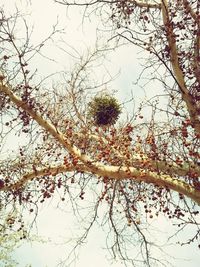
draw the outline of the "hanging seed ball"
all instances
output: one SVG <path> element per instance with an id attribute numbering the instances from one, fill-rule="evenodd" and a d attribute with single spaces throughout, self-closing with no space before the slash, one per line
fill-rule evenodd
<path id="1" fill-rule="evenodd" d="M 0 189 L 4 187 L 4 181 L 0 179 Z"/>
<path id="2" fill-rule="evenodd" d="M 93 120 L 95 125 L 100 126 L 107 126 L 115 124 L 121 112 L 121 108 L 116 98 L 107 94 L 104 94 L 100 96 L 95 96 L 89 104 L 89 117 Z"/>

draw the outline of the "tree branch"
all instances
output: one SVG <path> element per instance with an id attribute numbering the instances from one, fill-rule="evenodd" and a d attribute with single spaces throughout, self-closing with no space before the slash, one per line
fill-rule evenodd
<path id="1" fill-rule="evenodd" d="M 44 129 L 48 132 L 70 153 L 81 161 L 85 163 L 86 166 L 90 166 L 92 163 L 92 159 L 86 155 L 81 153 L 80 149 L 73 145 L 67 137 L 67 136 L 63 134 L 52 124 L 46 120 L 42 118 L 38 112 L 34 111 L 35 110 L 17 96 L 13 93 L 9 86 L 4 85 L 0 83 L 0 91 L 4 92 L 10 99 L 12 102 L 18 106 L 18 108 L 21 108 L 29 114 L 32 118 L 34 120 Z"/>
<path id="2" fill-rule="evenodd" d="M 71 166 L 62 165 L 54 167 L 48 167 L 43 169 L 25 174 L 19 181 L 12 185 L 5 187 L 0 188 L 0 191 L 8 191 L 13 189 L 16 190 L 20 188 L 25 185 L 28 181 L 32 180 L 37 177 L 48 175 L 56 175 L 60 173 L 77 171 L 80 172 L 91 173 L 98 176 L 105 177 L 118 180 L 129 179 L 135 180 L 137 182 L 141 182 L 150 183 L 171 189 L 186 196 L 190 198 L 194 201 L 200 206 L 200 194 L 199 190 L 194 188 L 185 182 L 177 179 L 173 178 L 169 175 L 158 173 L 151 171 L 139 170 L 133 167 L 120 167 L 116 166 L 99 164 L 98 168 L 92 168 L 92 170 L 83 164 L 77 164 L 76 166 L 70 165 Z"/>
<path id="3" fill-rule="evenodd" d="M 114 1 L 104 0 L 97 0 L 84 3 L 79 3 L 75 1 L 74 2 L 70 2 L 66 0 L 58 1 L 60 0 L 55 0 L 55 2 L 63 5 L 70 6 L 90 6 L 101 3 L 106 4 L 113 4 L 119 2 L 115 0 Z M 126 2 L 128 2 L 132 4 L 141 8 L 146 8 L 161 9 L 161 4 L 156 1 L 149 1 L 149 4 L 147 1 L 131 0 L 130 0 Z"/>
<path id="4" fill-rule="evenodd" d="M 58 174 L 69 172 L 74 172 L 78 170 L 86 172 L 88 172 L 88 168 L 83 165 L 84 164 L 79 164 L 76 168 L 72 165 L 68 166 L 64 165 L 56 166 L 55 167 L 49 166 L 45 168 L 39 170 L 35 170 L 32 172 L 30 172 L 22 176 L 23 177 L 16 182 L 16 183 L 6 186 L 0 188 L 0 191 L 4 191 L 17 190 L 23 187 L 30 181 L 36 178 L 49 175 L 55 176 Z"/>
<path id="5" fill-rule="evenodd" d="M 182 2 L 186 9 L 190 14 L 193 19 L 198 23 L 199 23 L 199 20 L 197 15 L 193 9 L 192 10 L 191 4 L 187 1 L 189 0 L 182 0 Z"/>
<path id="6" fill-rule="evenodd" d="M 191 95 L 190 95 L 184 80 L 184 75 L 179 64 L 178 54 L 175 36 L 173 31 L 173 27 L 170 20 L 167 0 L 162 0 L 162 15 L 168 42 L 170 49 L 170 60 L 176 80 L 179 86 L 180 92 L 182 96 L 182 98 L 185 102 L 189 113 L 192 124 L 195 129 L 197 134 L 200 135 L 200 121 L 198 117 L 198 113 L 196 107 L 193 103 Z"/>
<path id="7" fill-rule="evenodd" d="M 87 171 L 98 176 L 107 177 L 117 179 L 132 179 L 136 181 L 142 181 L 148 183 L 152 183 L 161 186 L 166 187 L 191 198 L 194 201 L 200 205 L 200 195 L 199 191 L 188 184 L 187 183 L 171 177 L 172 176 L 146 170 L 139 170 L 133 167 L 118 166 L 106 165 L 99 162 L 94 162 L 90 157 L 85 154 L 82 154 L 78 148 L 70 143 L 70 140 L 66 139 L 62 133 L 57 130 L 54 126 L 45 120 L 35 111 L 31 108 L 11 91 L 9 87 L 4 85 L 0 85 L 0 91 L 4 92 L 10 99 L 14 103 L 20 108 L 28 112 L 31 117 L 41 126 L 59 141 L 60 144 L 70 153 L 78 158 L 85 165 L 80 165 L 79 171 Z M 33 172 L 35 173 L 30 174 L 29 173 L 30 177 L 37 177 L 37 173 Z M 63 167 L 61 167 L 63 173 Z M 41 176 L 43 173 L 41 170 Z M 27 178 L 24 179 L 27 180 Z"/>
<path id="8" fill-rule="evenodd" d="M 157 3 L 157 1 L 153 1 L 152 4 L 150 0 L 149 3 L 146 1 L 130 0 L 130 3 L 132 3 L 137 6 L 141 8 L 149 8 L 147 9 L 151 8 L 156 9 L 161 9 L 161 3 Z"/>

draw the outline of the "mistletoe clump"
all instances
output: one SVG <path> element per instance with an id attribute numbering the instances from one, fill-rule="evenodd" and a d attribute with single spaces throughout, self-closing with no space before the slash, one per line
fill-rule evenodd
<path id="1" fill-rule="evenodd" d="M 95 125 L 100 126 L 107 126 L 115 124 L 121 112 L 121 108 L 119 103 L 116 98 L 107 94 L 102 94 L 104 95 L 94 97 L 92 101 L 89 104 L 89 115 L 92 119 L 93 120 Z"/>

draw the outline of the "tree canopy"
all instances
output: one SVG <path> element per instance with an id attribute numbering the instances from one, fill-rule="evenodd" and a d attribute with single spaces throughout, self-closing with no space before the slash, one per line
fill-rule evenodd
<path id="1" fill-rule="evenodd" d="M 61 202 L 71 201 L 73 210 L 87 217 L 87 233 L 98 220 L 99 209 L 106 206 L 102 225 L 106 224 L 110 232 L 107 246 L 114 258 L 119 257 L 125 262 L 140 266 L 155 266 L 164 263 L 150 252 L 156 246 L 148 235 L 147 230 L 152 220 L 163 215 L 177 227 L 177 234 L 184 233 L 185 229 L 191 227 L 193 231 L 190 238 L 180 243 L 189 245 L 194 242 L 200 247 L 199 213 L 200 197 L 200 6 L 199 1 L 189 1 L 185 0 L 173 1 L 162 0 L 158 1 L 120 0 L 80 1 L 55 0 L 55 5 L 64 5 L 70 11 L 71 7 L 84 9 L 84 18 L 97 16 L 109 33 L 109 41 L 105 33 L 104 46 L 96 49 L 85 56 L 81 56 L 70 72 L 62 71 L 59 82 L 45 84 L 46 78 L 42 80 L 32 65 L 32 58 L 43 54 L 45 45 L 61 32 L 54 26 L 52 32 L 44 41 L 36 45 L 31 44 L 31 29 L 24 17 L 18 13 L 10 15 L 1 8 L 0 13 L 0 54 L 1 58 L 0 93 L 1 143 L 0 172 L 0 201 L 1 209 L 9 209 L 11 205 L 20 209 L 20 217 L 28 211 L 37 215 L 39 206 L 59 192 Z M 144 52 L 143 69 L 137 83 L 145 78 L 151 86 L 147 89 L 152 92 L 152 97 L 137 104 L 137 110 L 126 113 L 126 102 L 121 103 L 114 93 L 105 91 L 108 81 L 92 80 L 91 73 L 95 71 L 95 63 L 100 64 L 107 51 L 128 45 L 136 46 Z M 17 135 L 25 140 L 19 145 L 12 155 L 5 153 L 9 138 L 16 138 Z M 153 86 L 154 82 L 161 87 L 162 94 L 155 95 Z M 139 244 L 139 254 L 132 255 L 131 248 Z M 19 24 L 23 29 L 23 36 L 17 34 Z M 133 105 L 138 99 L 128 101 Z M 89 212 L 87 216 L 82 207 Z M 88 237 L 86 234 L 79 239 Z"/>

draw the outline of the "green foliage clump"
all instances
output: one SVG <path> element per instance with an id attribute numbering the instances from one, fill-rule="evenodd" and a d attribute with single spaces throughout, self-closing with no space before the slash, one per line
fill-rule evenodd
<path id="1" fill-rule="evenodd" d="M 92 118 L 93 121 L 95 125 L 100 126 L 107 126 L 115 124 L 121 113 L 121 108 L 119 103 L 116 98 L 107 94 L 103 94 L 99 96 L 95 96 L 89 104 L 89 117 Z"/>

